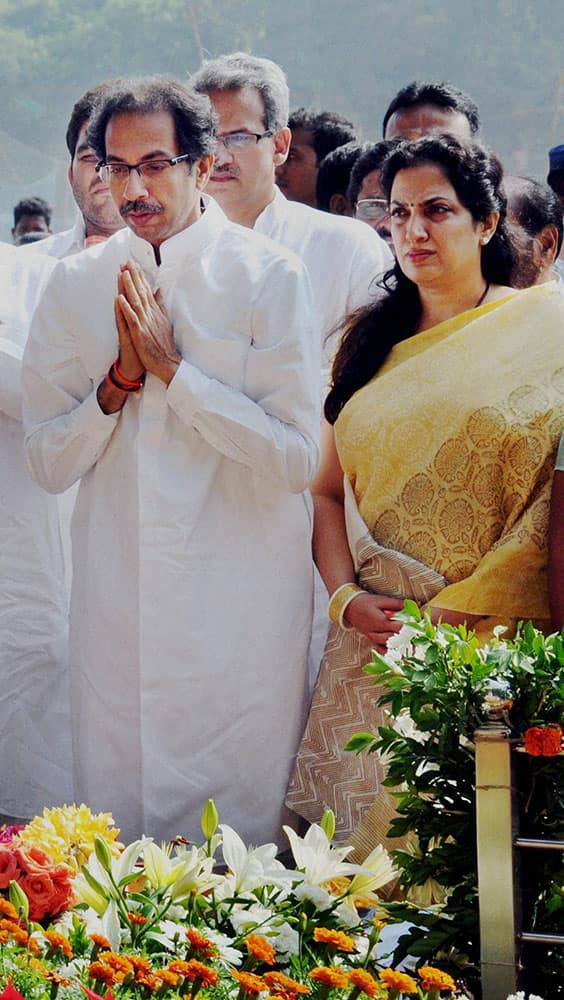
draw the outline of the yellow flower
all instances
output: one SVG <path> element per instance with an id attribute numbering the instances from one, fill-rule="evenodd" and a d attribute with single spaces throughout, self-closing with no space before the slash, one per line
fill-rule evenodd
<path id="1" fill-rule="evenodd" d="M 102 836 L 115 856 L 119 855 L 122 846 L 116 842 L 119 832 L 110 813 L 93 814 L 85 804 L 51 808 L 44 808 L 42 816 L 37 816 L 19 833 L 19 838 L 23 843 L 40 848 L 50 855 L 54 862 L 66 864 L 76 872 L 87 862 L 90 855 L 94 850 L 94 835 Z"/>
<path id="2" fill-rule="evenodd" d="M 320 927 L 314 928 L 314 940 L 319 943 L 323 943 L 336 950 L 348 952 L 354 951 L 354 941 L 350 936 L 341 931 Z"/>
<path id="3" fill-rule="evenodd" d="M 404 994 L 417 994 L 418 990 L 416 982 L 411 976 L 389 968 L 380 971 L 380 979 L 388 988 Z"/>
<path id="4" fill-rule="evenodd" d="M 422 987 L 426 990 L 437 988 L 442 990 L 453 991 L 457 990 L 455 982 L 449 974 L 430 966 L 423 966 L 418 971 Z"/>

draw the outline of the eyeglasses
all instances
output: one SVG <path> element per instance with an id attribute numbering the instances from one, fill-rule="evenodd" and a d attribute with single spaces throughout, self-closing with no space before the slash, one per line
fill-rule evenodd
<path id="1" fill-rule="evenodd" d="M 132 165 L 121 162 L 100 162 L 96 165 L 96 169 L 103 183 L 110 185 L 128 180 L 130 172 L 136 170 L 140 178 L 151 179 L 156 179 L 166 172 L 170 167 L 187 160 L 193 162 L 191 154 L 182 154 L 172 158 L 162 158 L 144 161 Z"/>
<path id="2" fill-rule="evenodd" d="M 270 129 L 262 133 L 240 132 L 234 132 L 216 136 L 217 142 L 223 145 L 226 150 L 240 151 L 244 151 L 257 144 L 262 139 L 274 135 Z"/>
<path id="3" fill-rule="evenodd" d="M 387 200 L 383 198 L 370 198 L 368 199 L 362 199 L 357 202 L 355 210 L 355 215 L 358 219 L 375 221 L 376 220 L 383 220 L 390 217 L 389 206 Z"/>

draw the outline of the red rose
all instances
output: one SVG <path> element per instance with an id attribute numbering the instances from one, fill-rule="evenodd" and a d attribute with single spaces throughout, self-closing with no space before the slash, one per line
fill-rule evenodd
<path id="1" fill-rule="evenodd" d="M 0 846 L 0 889 L 7 889 L 12 880 L 18 880 L 21 873 L 20 867 L 18 861 L 17 853 L 11 846 Z"/>

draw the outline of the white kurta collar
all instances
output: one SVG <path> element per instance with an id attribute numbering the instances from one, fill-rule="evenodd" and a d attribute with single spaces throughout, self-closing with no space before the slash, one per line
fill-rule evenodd
<path id="1" fill-rule="evenodd" d="M 273 199 L 265 207 L 258 217 L 253 228 L 258 232 L 269 234 L 273 224 L 284 219 L 287 202 L 286 198 L 276 185 Z"/>
<path id="2" fill-rule="evenodd" d="M 70 234 L 71 236 L 72 242 L 70 246 L 69 253 L 76 251 L 80 251 L 84 249 L 85 239 L 86 238 L 84 221 L 81 212 L 77 213 L 75 222 Z"/>
<path id="3" fill-rule="evenodd" d="M 158 270 L 171 267 L 191 256 L 198 256 L 206 245 L 210 243 L 222 229 L 229 224 L 228 219 L 218 204 L 213 199 L 206 195 L 202 195 L 205 210 L 196 222 L 190 225 L 164 242 L 160 248 L 161 263 L 160 267 L 156 264 L 154 250 L 150 243 L 135 234 L 132 230 L 128 231 L 128 241 L 133 256 L 143 267 Z"/>

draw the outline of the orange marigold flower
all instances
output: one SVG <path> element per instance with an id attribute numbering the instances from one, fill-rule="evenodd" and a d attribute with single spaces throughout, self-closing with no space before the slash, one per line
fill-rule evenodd
<path id="1" fill-rule="evenodd" d="M 421 980 L 422 987 L 426 990 L 436 988 L 454 992 L 456 989 L 456 984 L 454 980 L 449 974 L 430 966 L 425 966 L 418 969 L 418 974 Z"/>
<path id="2" fill-rule="evenodd" d="M 411 976 L 389 968 L 380 971 L 380 978 L 388 988 L 396 990 L 401 993 L 412 994 L 417 994 L 418 990 L 416 982 Z"/>
<path id="3" fill-rule="evenodd" d="M 8 942 L 9 936 L 8 931 L 4 929 L 0 929 L 0 944 L 4 944 Z"/>
<path id="4" fill-rule="evenodd" d="M 136 978 L 136 982 L 138 985 L 145 986 L 153 992 L 155 992 L 164 984 L 161 976 L 152 972 L 147 974 L 140 974 Z"/>
<path id="5" fill-rule="evenodd" d="M 207 938 L 197 930 L 194 928 L 188 928 L 185 934 L 194 950 L 204 953 L 207 957 L 211 957 L 217 950 L 214 944 Z"/>
<path id="6" fill-rule="evenodd" d="M 265 982 L 263 978 L 252 973 L 231 969 L 231 974 L 239 984 L 243 992 L 248 994 L 257 995 L 265 991 Z"/>
<path id="7" fill-rule="evenodd" d="M 269 971 L 264 974 L 263 979 L 271 991 L 278 994 L 282 992 L 293 994 L 309 994 L 310 990 L 307 986 L 294 980 L 283 973 L 278 971 Z"/>
<path id="8" fill-rule="evenodd" d="M 128 956 L 118 954 L 112 951 L 100 953 L 99 960 L 112 968 L 125 973 L 133 971 L 133 966 L 131 960 Z"/>
<path id="9" fill-rule="evenodd" d="M 563 734 L 562 729 L 558 724 L 545 727 L 530 727 L 525 733 L 525 749 L 528 754 L 534 756 L 557 756 L 561 751 Z"/>
<path id="10" fill-rule="evenodd" d="M 47 969 L 44 963 L 33 957 L 29 960 L 29 967 L 44 977 L 47 975 Z"/>
<path id="11" fill-rule="evenodd" d="M 17 922 L 18 918 L 18 914 L 16 909 L 10 901 L 0 896 L 0 913 L 11 920 Z"/>
<path id="12" fill-rule="evenodd" d="M 348 972 L 348 977 L 349 981 L 356 989 L 361 991 L 371 998 L 378 998 L 382 997 L 382 989 L 380 985 L 373 977 L 373 976 L 364 969 L 355 969 Z"/>
<path id="13" fill-rule="evenodd" d="M 149 918 L 141 914 L 132 912 L 128 912 L 128 918 L 129 922 L 135 925 L 141 925 L 145 924 L 149 922 Z"/>
<path id="14" fill-rule="evenodd" d="M 174 960 L 168 965 L 169 970 L 193 982 L 197 981 L 204 986 L 212 986 L 216 984 L 218 979 L 218 973 L 203 963 L 191 958 L 189 961 Z"/>
<path id="15" fill-rule="evenodd" d="M 96 933 L 89 934 L 90 939 L 96 947 L 111 950 L 111 944 L 109 940 L 104 936 L 100 934 Z"/>
<path id="16" fill-rule="evenodd" d="M 28 943 L 28 948 L 31 954 L 37 956 L 41 953 L 41 949 L 37 938 L 30 937 Z"/>
<path id="17" fill-rule="evenodd" d="M 163 969 L 159 971 L 157 978 L 161 981 L 159 985 L 164 985 L 174 987 L 178 985 L 181 977 L 176 973 L 169 969 Z"/>
<path id="18" fill-rule="evenodd" d="M 88 971 L 88 977 L 92 980 L 104 983 L 108 987 L 113 986 L 118 981 L 113 970 L 110 967 L 99 961 L 95 961 L 90 964 Z"/>
<path id="19" fill-rule="evenodd" d="M 148 974 L 153 970 L 150 962 L 148 959 L 141 956 L 134 956 L 129 956 L 137 980 L 140 975 Z"/>
<path id="20" fill-rule="evenodd" d="M 61 985 L 67 987 L 72 985 L 72 981 L 69 979 L 64 977 L 55 971 L 53 970 L 48 970 L 45 977 L 47 981 L 57 985 Z"/>
<path id="21" fill-rule="evenodd" d="M 249 954 L 258 960 L 270 965 L 275 964 L 276 958 L 276 954 L 275 949 L 265 936 L 254 934 L 249 934 L 244 941 L 248 950 Z"/>
<path id="22" fill-rule="evenodd" d="M 44 931 L 44 935 L 52 950 L 60 950 L 66 957 L 71 958 L 73 957 L 73 953 L 72 948 L 68 940 L 60 933 L 56 931 Z"/>
<path id="23" fill-rule="evenodd" d="M 335 967 L 319 967 L 309 972 L 309 978 L 330 988 L 346 988 L 348 985 L 348 978 L 345 972 Z"/>
<path id="24" fill-rule="evenodd" d="M 320 927 L 314 928 L 314 940 L 319 943 L 324 943 L 336 950 L 348 952 L 354 951 L 354 942 L 352 938 L 343 932 L 331 929 Z"/>
<path id="25" fill-rule="evenodd" d="M 0 921 L 0 930 L 6 931 L 9 937 L 12 937 L 16 944 L 22 947 L 28 943 L 29 934 L 24 929 L 20 927 L 18 923 L 12 920 L 6 918 L 1 920 Z"/>

